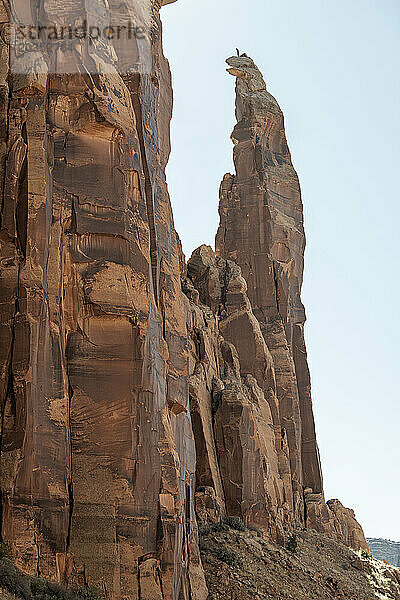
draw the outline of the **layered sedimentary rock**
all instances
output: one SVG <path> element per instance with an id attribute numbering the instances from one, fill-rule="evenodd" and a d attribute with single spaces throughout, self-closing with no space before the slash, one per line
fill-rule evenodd
<path id="1" fill-rule="evenodd" d="M 227 516 L 240 517 L 248 528 L 256 529 L 269 539 L 282 543 L 294 529 L 305 525 L 356 549 L 368 549 L 362 529 L 356 520 L 353 511 L 344 507 L 338 500 L 325 501 L 323 493 L 314 493 L 311 488 L 304 488 L 299 505 L 300 517 L 295 514 L 288 448 L 282 426 L 278 427 L 276 422 L 279 412 L 276 407 L 276 366 L 248 297 L 249 291 L 238 263 L 215 256 L 210 246 L 202 246 L 195 250 L 187 264 L 187 272 L 183 282 L 183 289 L 187 297 L 188 330 L 190 334 L 189 386 L 190 408 L 196 446 L 196 508 L 199 519 L 204 523 L 211 523 Z M 277 447 L 277 431 L 280 435 Z"/>
<path id="2" fill-rule="evenodd" d="M 353 510 L 343 506 L 339 500 L 333 499 L 325 503 L 323 494 L 314 494 L 310 488 L 306 488 L 304 491 L 306 516 L 306 526 L 315 530 L 321 533 L 325 533 L 334 539 L 347 545 L 357 550 L 361 549 L 368 551 L 368 546 L 362 528 L 355 518 L 355 514 Z"/>
<path id="3" fill-rule="evenodd" d="M 135 20 L 148 35 L 145 41 L 134 39 L 99 44 L 88 38 L 78 45 L 59 44 L 45 54 L 27 49 L 21 55 L 13 48 L 2 45 L 1 116 L 2 215 L 0 237 L 1 275 L 0 377 L 1 433 L 1 499 L 2 537 L 9 542 L 17 565 L 27 572 L 62 581 L 96 585 L 112 598 L 205 598 L 206 592 L 198 553 L 193 503 L 195 463 L 195 448 L 188 410 L 186 322 L 180 284 L 178 250 L 164 173 L 169 151 L 169 126 L 172 98 L 169 68 L 162 54 L 159 2 L 110 3 L 110 18 Z M 11 8 L 35 23 L 38 5 L 42 5 L 41 21 L 64 27 L 78 16 L 90 20 L 95 11 L 108 10 L 107 2 L 61 3 L 50 0 L 44 2 L 15 2 L 2 11 L 3 31 Z"/>
<path id="4" fill-rule="evenodd" d="M 236 76 L 236 109 L 237 123 L 232 134 L 236 174 L 224 176 L 220 194 L 220 224 L 216 238 L 216 255 L 234 260 L 239 264 L 248 286 L 249 297 L 275 365 L 277 400 L 276 419 L 287 437 L 295 517 L 302 518 L 301 502 L 303 487 L 310 487 L 317 493 L 322 493 L 322 479 L 310 397 L 310 383 L 303 336 L 305 316 L 300 296 L 302 281 L 305 243 L 301 194 L 297 175 L 293 167 L 285 135 L 283 115 L 275 99 L 270 95 L 260 72 L 250 58 L 244 56 L 228 59 L 230 73 Z"/>

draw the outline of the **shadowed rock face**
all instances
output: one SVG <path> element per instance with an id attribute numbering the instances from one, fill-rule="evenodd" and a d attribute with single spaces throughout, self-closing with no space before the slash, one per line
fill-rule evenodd
<path id="1" fill-rule="evenodd" d="M 25 51 L 22 73 L 9 72 L 8 47 L 1 45 L 0 94 L 0 155 L 1 179 L 0 276 L 1 536 L 10 543 L 17 566 L 27 572 L 67 583 L 96 585 L 111 599 L 203 600 L 208 596 L 198 550 L 195 503 L 201 518 L 218 520 L 226 515 L 238 516 L 280 543 L 295 524 L 305 522 L 303 488 L 311 488 L 312 526 L 336 519 L 348 519 L 340 508 L 325 508 L 313 421 L 303 335 L 304 313 L 300 298 L 304 244 L 300 192 L 285 141 L 282 115 L 250 58 L 230 59 L 231 69 L 238 78 L 238 124 L 234 132 L 237 176 L 226 176 L 221 189 L 221 224 L 217 237 L 217 258 L 209 247 L 197 249 L 186 267 L 175 232 L 165 179 L 172 100 L 169 68 L 162 52 L 159 7 L 167 1 L 129 0 L 126 9 L 139 18 L 148 10 L 149 51 L 140 58 L 140 49 L 117 44 L 109 50 L 88 43 L 73 53 L 64 45 L 52 56 Z M 43 16 L 51 23 L 60 0 L 41 2 Z M 35 11 L 39 2 L 14 2 L 13 8 Z M 72 19 L 73 2 L 61 5 L 64 22 Z M 94 12 L 93 2 L 78 3 L 83 11 Z M 10 12 L 2 8 L 0 24 L 4 29 Z M 50 71 L 55 62 L 74 74 Z M 359 537 L 346 534 L 348 544 L 357 545 Z M 111 1 L 110 14 L 124 6 Z M 334 524 L 334 536 L 343 531 Z"/>

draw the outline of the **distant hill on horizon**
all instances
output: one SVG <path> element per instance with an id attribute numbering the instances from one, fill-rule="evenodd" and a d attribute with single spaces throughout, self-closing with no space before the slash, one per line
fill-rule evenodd
<path id="1" fill-rule="evenodd" d="M 389 563 L 397 567 L 400 567 L 400 542 L 379 538 L 367 538 L 367 542 L 369 546 L 371 554 L 378 560 L 385 560 Z"/>

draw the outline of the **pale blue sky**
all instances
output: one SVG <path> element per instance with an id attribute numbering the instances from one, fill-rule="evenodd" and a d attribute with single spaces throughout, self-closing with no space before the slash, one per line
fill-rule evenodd
<path id="1" fill-rule="evenodd" d="M 229 138 L 234 122 L 234 78 L 226 74 L 224 60 L 237 48 L 251 56 L 263 72 L 269 91 L 277 98 L 286 117 L 286 131 L 294 162 L 302 185 L 307 243 L 303 297 L 308 314 L 307 337 L 319 445 L 321 450 L 327 499 L 337 497 L 354 509 L 367 535 L 400 540 L 399 432 L 400 428 L 399 378 L 400 374 L 399 273 L 400 209 L 398 186 L 400 171 L 400 2 L 393 0 L 180 0 L 163 9 L 165 51 L 173 72 L 175 106 L 172 127 L 172 157 L 167 172 L 176 225 L 187 255 L 202 242 L 213 245 L 217 224 L 218 188 L 224 172 L 232 171 L 232 145 Z"/>

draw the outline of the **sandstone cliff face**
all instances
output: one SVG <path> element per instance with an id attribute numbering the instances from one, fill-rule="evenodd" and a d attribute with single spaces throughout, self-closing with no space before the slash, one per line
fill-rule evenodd
<path id="1" fill-rule="evenodd" d="M 203 494 L 211 494 L 220 513 L 241 517 L 246 525 L 263 529 L 274 539 L 284 541 L 284 528 L 292 523 L 291 498 L 286 494 L 291 481 L 280 476 L 280 457 L 285 455 L 285 446 L 279 453 L 276 448 L 274 426 L 270 403 L 275 401 L 274 391 L 275 385 L 271 355 L 267 347 L 247 296 L 247 286 L 236 263 L 216 258 L 210 247 L 203 246 L 194 252 L 188 263 L 188 278 L 183 285 L 189 299 L 188 314 L 188 327 L 191 334 L 191 354 L 189 386 L 190 402 L 197 454 L 197 500 L 204 503 Z"/>
<path id="2" fill-rule="evenodd" d="M 236 176 L 226 175 L 221 186 L 220 201 L 220 224 L 216 238 L 216 255 L 232 258 L 240 265 L 249 290 L 249 297 L 276 366 L 277 406 L 276 416 L 278 428 L 287 436 L 294 512 L 297 518 L 302 518 L 302 487 L 310 487 L 317 493 L 322 492 L 322 478 L 310 398 L 310 384 L 305 351 L 303 332 L 305 316 L 300 297 L 303 272 L 303 258 L 305 243 L 301 195 L 297 175 L 292 165 L 284 130 L 283 116 L 277 102 L 268 92 L 261 74 L 249 57 L 233 57 L 227 61 L 230 66 L 229 72 L 237 77 L 236 117 L 238 122 L 232 134 Z"/>
<path id="3" fill-rule="evenodd" d="M 217 238 L 217 258 L 209 247 L 198 248 L 186 266 L 176 237 L 165 179 L 172 100 L 170 74 L 161 43 L 160 0 L 128 0 L 125 15 L 119 14 L 122 4 L 110 2 L 110 16 L 135 17 L 149 34 L 145 53 L 138 40 L 104 46 L 86 41 L 73 50 L 66 44 L 47 54 L 26 47 L 22 55 L 5 44 L 1 45 L 0 148 L 1 183 L 0 274 L 1 537 L 11 544 L 16 565 L 26 572 L 69 583 L 97 585 L 109 598 L 191 600 L 206 598 L 207 592 L 198 549 L 195 507 L 204 521 L 235 515 L 280 543 L 297 523 L 320 527 L 353 545 L 363 545 L 362 534 L 348 534 L 347 513 L 325 506 L 312 413 L 309 380 L 303 337 L 304 312 L 300 299 L 304 243 L 300 192 L 285 141 L 282 116 L 250 58 L 231 59 L 238 82 L 238 125 L 234 131 L 237 175 L 225 177 L 221 190 L 221 223 Z M 42 21 L 64 25 L 74 20 L 75 3 L 40 2 Z M 14 1 L 11 8 L 34 22 L 39 4 Z M 78 6 L 87 19 L 101 6 L 88 0 Z M 2 3 L 0 24 L 4 32 L 11 5 Z"/>
<path id="4" fill-rule="evenodd" d="M 128 49 L 120 44 L 108 55 L 89 41 L 72 54 L 68 47 L 57 50 L 58 65 L 65 61 L 65 74 L 36 73 L 35 68 L 54 58 L 27 52 L 22 57 L 34 65 L 26 74 L 8 73 L 6 55 L 2 60 L 2 171 L 3 195 L 0 240 L 1 272 L 1 493 L 2 536 L 11 543 L 16 564 L 27 572 L 58 579 L 96 585 L 112 598 L 204 598 L 205 588 L 197 547 L 193 503 L 195 464 L 195 447 L 187 405 L 187 331 L 180 284 L 178 251 L 164 173 L 169 151 L 169 125 L 172 103 L 170 72 L 161 50 L 160 3 L 140 3 L 152 17 L 147 64 L 124 65 Z M 69 23 L 75 16 L 76 5 L 45 1 L 46 19 Z M 127 3 L 133 16 L 137 2 Z M 33 23 L 37 1 L 31 5 Z M 86 17 L 94 6 L 87 2 Z M 3 29 L 8 12 L 2 11 Z M 77 68 L 66 69 L 72 59 Z M 87 70 L 89 60 L 96 74 Z M 23 2 L 11 8 L 21 10 Z"/>

